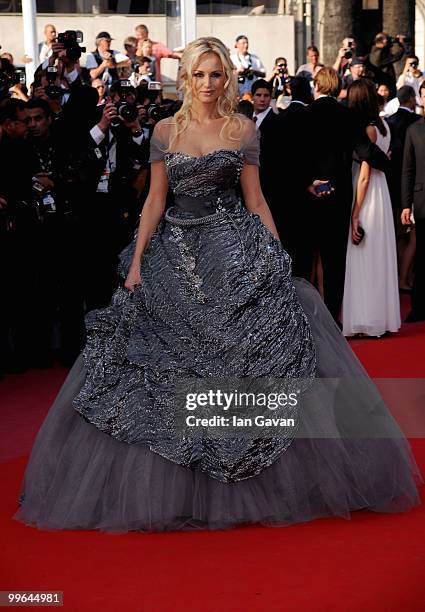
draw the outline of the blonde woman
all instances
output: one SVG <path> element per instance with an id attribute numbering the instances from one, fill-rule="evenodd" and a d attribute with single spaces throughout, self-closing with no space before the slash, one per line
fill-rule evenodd
<path id="1" fill-rule="evenodd" d="M 261 191 L 258 174 L 258 139 L 253 121 L 236 113 L 237 87 L 228 51 L 217 38 L 200 38 L 187 46 L 182 62 L 183 105 L 175 117 L 156 124 L 151 145 L 151 188 L 142 212 L 137 239 L 121 254 L 125 286 L 118 289 L 109 308 L 92 312 L 87 318 L 88 343 L 67 379 L 38 436 L 25 475 L 17 519 L 42 528 L 74 528 L 112 531 L 220 528 L 245 523 L 289 524 L 328 515 L 348 515 L 351 510 L 365 507 L 383 511 L 406 510 L 419 503 L 408 446 L 384 407 L 377 402 L 374 389 L 314 288 L 305 281 L 292 281 L 290 260 L 279 241 L 270 211 Z M 353 390 L 314 388 L 315 376 L 354 379 L 358 398 L 353 403 Z M 284 378 L 292 385 L 295 398 L 275 393 L 286 388 Z M 174 206 L 165 210 L 168 188 L 174 192 Z M 260 398 L 255 408 L 245 392 Z M 366 440 L 359 432 L 367 420 Z"/>

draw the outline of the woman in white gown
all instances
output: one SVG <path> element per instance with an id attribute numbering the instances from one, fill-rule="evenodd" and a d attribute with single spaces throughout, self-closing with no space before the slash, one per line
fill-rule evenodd
<path id="1" fill-rule="evenodd" d="M 360 166 L 354 161 L 353 168 L 354 194 L 351 223 L 348 241 L 343 307 L 343 332 L 346 337 L 358 334 L 375 337 L 380 336 L 387 332 L 397 332 L 401 326 L 398 286 L 396 244 L 390 196 L 384 172 L 372 168 L 364 161 Z M 365 79 L 360 79 L 351 85 L 348 95 L 348 105 L 363 116 L 369 138 L 387 154 L 391 137 L 388 125 L 379 115 L 378 99 L 373 83 Z"/>

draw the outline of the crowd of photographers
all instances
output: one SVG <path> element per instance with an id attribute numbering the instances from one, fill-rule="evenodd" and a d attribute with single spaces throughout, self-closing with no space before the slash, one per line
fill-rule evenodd
<path id="1" fill-rule="evenodd" d="M 94 52 L 87 54 L 85 66 L 79 64 L 83 52 L 81 32 L 57 33 L 52 23 L 45 27 L 45 41 L 40 47 L 40 63 L 29 91 L 22 82 L 22 74 L 15 70 L 12 56 L 4 52 L 0 58 L 0 235 L 1 253 L 0 283 L 3 289 L 0 317 L 0 371 L 22 371 L 29 367 L 50 365 L 56 352 L 64 364 L 71 365 L 84 344 L 84 316 L 87 311 L 107 305 L 117 283 L 118 254 L 133 237 L 142 205 L 149 186 L 149 140 L 156 121 L 175 113 L 181 102 L 163 99 L 160 60 L 164 57 L 181 58 L 181 53 L 151 40 L 146 25 L 136 27 L 136 36 L 125 38 L 123 54 L 112 49 L 109 32 L 99 32 Z M 394 65 L 405 53 L 403 36 L 393 40 L 381 33 L 377 38 L 367 60 L 357 57 L 355 39 L 345 38 L 334 67 L 344 81 L 341 97 L 352 81 L 367 74 L 393 93 L 397 87 Z M 291 79 L 286 58 L 278 57 L 269 76 L 259 56 L 249 51 L 248 36 L 242 35 L 236 39 L 232 57 L 239 85 L 242 111 L 251 116 L 252 85 L 264 77 L 270 85 L 275 110 L 286 108 L 291 100 Z M 297 74 L 311 82 L 322 66 L 317 48 L 312 46 L 307 49 L 307 63 L 299 67 Z M 400 77 L 409 85 L 418 67 L 410 65 Z"/>
<path id="2" fill-rule="evenodd" d="M 71 365 L 84 343 L 84 316 L 87 311 L 107 305 L 117 282 L 118 253 L 132 240 L 149 181 L 148 165 L 150 136 L 157 121 L 174 113 L 179 102 L 163 99 L 161 82 L 143 78 L 135 87 L 118 69 L 121 57 L 108 51 L 111 39 L 108 33 L 100 33 L 96 40 L 96 51 L 87 56 L 86 68 L 80 66 L 81 47 L 79 33 L 70 31 L 57 34 L 55 30 L 51 42 L 43 49 L 44 59 L 36 71 L 30 91 L 26 91 L 8 56 L 0 58 L 0 236 L 1 254 L 0 281 L 2 292 L 0 319 L 0 371 L 23 371 L 29 367 L 51 365 L 53 354 L 58 353 L 63 364 Z M 123 67 L 131 67 L 131 60 L 124 54 Z M 90 55 L 95 64 L 90 68 Z"/>

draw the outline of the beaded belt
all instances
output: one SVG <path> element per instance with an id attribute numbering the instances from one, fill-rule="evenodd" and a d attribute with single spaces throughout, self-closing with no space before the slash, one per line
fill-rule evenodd
<path id="1" fill-rule="evenodd" d="M 217 219 L 223 217 L 229 210 L 234 209 L 239 200 L 236 195 L 235 191 L 231 189 L 224 192 L 219 196 L 212 198 L 198 198 L 190 196 L 180 196 L 176 197 L 176 206 L 172 207 L 165 212 L 165 220 L 175 225 L 184 226 L 200 225 L 212 222 Z M 174 211 L 183 212 L 187 212 L 195 214 L 196 216 L 189 218 L 174 216 Z"/>
<path id="2" fill-rule="evenodd" d="M 238 227 L 234 219 L 230 213 L 240 201 L 237 197 L 234 189 L 229 189 L 218 196 L 209 200 L 201 198 L 196 198 L 189 196 L 178 196 L 176 199 L 177 206 L 169 208 L 165 214 L 165 220 L 174 225 L 183 227 L 187 227 L 203 225 L 214 221 L 221 218 L 225 218 L 235 229 L 239 239 L 243 261 L 246 261 L 244 244 Z M 199 216 L 191 218 L 174 217 L 172 213 L 173 210 L 178 210 L 182 212 L 198 212 Z M 206 209 L 215 209 L 215 213 L 207 214 L 202 216 L 202 212 L 206 212 Z"/>

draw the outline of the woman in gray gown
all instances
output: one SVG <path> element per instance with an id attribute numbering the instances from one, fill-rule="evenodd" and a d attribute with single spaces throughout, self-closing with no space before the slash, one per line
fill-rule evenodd
<path id="1" fill-rule="evenodd" d="M 331 515 L 348 517 L 351 510 L 366 509 L 385 512 L 406 511 L 419 503 L 415 479 L 420 477 L 407 443 L 313 287 L 307 282 L 291 278 L 291 263 L 279 240 L 273 220 L 260 188 L 258 176 L 258 138 L 253 122 L 235 113 L 237 86 L 227 48 L 216 38 L 201 38 L 186 47 L 181 75 L 185 94 L 183 106 L 174 118 L 158 122 L 151 143 L 152 178 L 150 191 L 142 212 L 137 239 L 121 255 L 121 270 L 125 284 L 115 292 L 110 307 L 92 312 L 87 317 L 88 344 L 71 371 L 38 434 L 24 477 L 16 519 L 43 529 L 99 529 L 110 531 L 224 528 L 243 523 L 288 524 Z M 208 381 L 267 381 L 271 384 L 284 380 L 299 381 L 302 402 L 286 412 L 298 426 L 267 434 L 232 433 L 229 437 L 208 429 L 197 435 L 176 427 L 176 415 L 183 412 L 177 400 L 177 387 Z M 174 205 L 164 213 L 168 187 L 174 192 Z"/>

